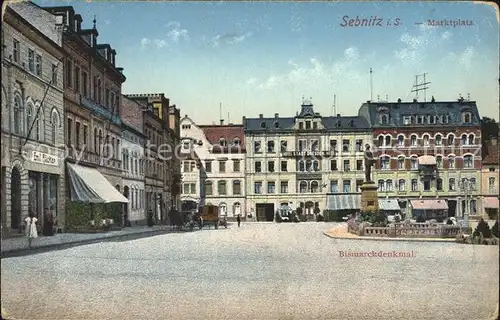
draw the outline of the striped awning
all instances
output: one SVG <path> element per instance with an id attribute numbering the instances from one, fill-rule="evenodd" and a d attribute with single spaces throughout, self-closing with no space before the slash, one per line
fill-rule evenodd
<path id="1" fill-rule="evenodd" d="M 448 206 L 446 201 L 441 199 L 425 199 L 427 200 L 420 199 L 422 200 L 411 200 L 410 202 L 413 209 L 422 210 L 447 210 Z"/>
<path id="2" fill-rule="evenodd" d="M 483 200 L 483 207 L 486 208 L 499 208 L 499 199 L 496 197 L 485 197 Z"/>
<path id="3" fill-rule="evenodd" d="M 328 210 L 343 210 L 356 209 L 360 209 L 361 205 L 361 196 L 358 194 L 340 194 L 336 195 L 327 195 L 326 208 Z"/>
<path id="4" fill-rule="evenodd" d="M 394 199 L 379 199 L 378 201 L 380 210 L 393 211 L 400 211 L 401 209 L 399 205 L 398 200 Z"/>

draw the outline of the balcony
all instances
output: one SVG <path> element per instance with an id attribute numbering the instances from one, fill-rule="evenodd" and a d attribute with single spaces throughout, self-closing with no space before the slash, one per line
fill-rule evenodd
<path id="1" fill-rule="evenodd" d="M 120 126 L 121 122 L 120 118 L 118 114 L 113 114 L 115 115 L 111 116 L 111 112 L 103 106 L 97 103 L 82 96 L 81 99 L 82 105 L 93 113 L 93 114 L 98 116 L 106 120 L 111 120 L 113 124 Z"/>
<path id="2" fill-rule="evenodd" d="M 302 157 L 332 157 L 336 155 L 336 151 L 307 151 L 303 150 L 305 151 L 289 151 L 281 152 L 282 156 L 285 157 L 293 157 L 297 158 Z"/>

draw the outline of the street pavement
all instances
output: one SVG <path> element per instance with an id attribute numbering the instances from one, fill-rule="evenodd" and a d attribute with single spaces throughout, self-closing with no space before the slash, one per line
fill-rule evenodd
<path id="1" fill-rule="evenodd" d="M 1 260 L 1 283 L 2 305 L 10 319 L 280 319 L 479 319 L 491 319 L 498 302 L 499 263 L 498 246 L 479 246 L 450 243 L 367 241 L 355 241 L 347 239 L 333 239 L 323 234 L 337 224 L 308 222 L 304 223 L 243 223 L 241 229 L 232 224 L 228 229 L 205 230 L 188 233 L 170 233 L 132 241 L 111 241 L 81 246 L 68 249 Z M 341 257 L 340 251 L 357 252 L 372 252 L 414 251 L 413 257 Z"/>

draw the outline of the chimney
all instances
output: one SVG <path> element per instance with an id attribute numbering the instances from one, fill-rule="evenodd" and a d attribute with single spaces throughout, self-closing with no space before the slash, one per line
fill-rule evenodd
<path id="1" fill-rule="evenodd" d="M 259 118 L 262 119 L 263 118 L 263 114 L 259 114 Z"/>
<path id="2" fill-rule="evenodd" d="M 276 112 L 274 116 L 276 117 L 274 118 L 279 118 L 279 114 L 277 113 Z"/>
<path id="3" fill-rule="evenodd" d="M 220 124 L 221 126 L 224 125 L 224 119 L 220 119 Z"/>
<path id="4" fill-rule="evenodd" d="M 403 102 L 402 101 L 401 98 L 398 98 L 397 101 L 399 103 Z"/>
<path id="5" fill-rule="evenodd" d="M 418 102 L 416 98 L 414 98 L 413 101 L 415 103 L 417 103 Z"/>

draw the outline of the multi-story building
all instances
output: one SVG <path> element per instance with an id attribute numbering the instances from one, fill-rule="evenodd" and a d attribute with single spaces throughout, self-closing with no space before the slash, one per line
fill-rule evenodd
<path id="1" fill-rule="evenodd" d="M 170 202 L 169 207 L 180 208 L 181 202 L 181 160 L 177 155 L 181 147 L 180 140 L 181 129 L 180 124 L 181 121 L 180 116 L 180 109 L 173 105 L 169 107 L 169 130 L 166 139 L 172 147 L 173 152 L 170 157 L 168 167 L 168 178 L 165 182 L 165 186 L 169 188 Z"/>
<path id="2" fill-rule="evenodd" d="M 185 156 L 182 163 L 182 200 L 196 202 L 197 205 L 210 204 L 219 206 L 220 215 L 226 215 L 228 219 L 233 219 L 239 215 L 245 217 L 246 200 L 245 195 L 245 139 L 242 125 L 236 124 L 224 125 L 222 121 L 220 125 L 197 125 L 186 115 L 181 121 L 181 134 L 182 152 Z"/>
<path id="3" fill-rule="evenodd" d="M 145 172 L 146 212 L 152 211 L 156 220 L 161 221 L 166 221 L 166 200 L 168 197 L 164 188 L 165 178 L 168 171 L 167 160 L 170 156 L 170 147 L 165 140 L 165 133 L 169 128 L 168 118 L 165 114 L 168 110 L 168 101 L 163 94 L 126 94 L 127 98 L 136 102 L 143 106 L 143 124 L 144 133 L 147 138 L 144 148 L 145 156 Z"/>
<path id="4" fill-rule="evenodd" d="M 498 138 L 494 137 L 483 146 L 485 149 L 483 154 L 484 156 L 482 163 L 482 171 L 481 175 L 482 195 L 483 196 L 482 203 L 484 218 L 490 217 L 488 218 L 498 219 L 499 205 L 499 151 Z"/>
<path id="5" fill-rule="evenodd" d="M 25 219 L 31 211 L 43 226 L 43 212 L 45 208 L 52 209 L 60 224 L 64 224 L 65 210 L 64 188 L 65 184 L 64 169 L 64 141 L 63 74 L 62 26 L 56 17 L 30 2 L 8 3 L 3 14 L 2 41 L 2 99 L 1 142 L 2 147 L 1 176 L 2 197 L 1 206 L 2 234 L 21 231 Z"/>
<path id="6" fill-rule="evenodd" d="M 145 193 L 144 146 L 146 143 L 146 137 L 143 132 L 144 121 L 143 116 L 143 106 L 137 102 L 122 96 L 122 110 L 121 114 L 122 128 L 122 151 L 121 149 L 123 172 L 123 195 L 129 199 L 129 203 L 125 205 L 125 210 L 124 214 L 131 223 L 136 223 L 143 222 L 147 219 L 145 207 Z"/>
<path id="7" fill-rule="evenodd" d="M 479 210 L 481 171 L 481 139 L 480 116 L 475 102 L 467 101 L 462 98 L 457 101 L 435 101 L 434 96 L 430 102 L 402 102 L 400 98 L 395 102 L 368 102 L 363 104 L 359 111 L 359 116 L 364 117 L 373 129 L 373 139 L 377 161 L 374 180 L 379 184 L 378 197 L 398 200 L 403 211 L 417 215 L 433 215 L 438 213 L 462 217 L 465 210 L 465 203 L 471 203 L 469 212 L 472 216 Z M 471 186 L 465 190 L 466 185 Z"/>
<path id="8" fill-rule="evenodd" d="M 310 217 L 326 209 L 327 201 L 326 193 L 330 194 L 330 210 L 343 210 L 345 205 L 359 205 L 359 188 L 364 178 L 363 145 L 372 139 L 366 121 L 360 117 L 346 117 L 338 116 L 324 117 L 314 111 L 312 103 L 308 101 L 303 101 L 300 112 L 294 117 L 281 117 L 277 113 L 274 117 L 265 118 L 261 113 L 258 118 L 243 118 L 246 146 L 246 167 L 247 177 L 246 181 L 247 211 L 261 221 L 272 221 L 276 209 L 283 207 L 298 209 Z"/>

